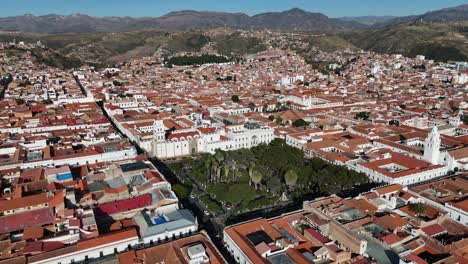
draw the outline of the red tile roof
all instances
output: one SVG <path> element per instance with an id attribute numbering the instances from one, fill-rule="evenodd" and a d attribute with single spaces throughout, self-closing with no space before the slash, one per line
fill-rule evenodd
<path id="1" fill-rule="evenodd" d="M 168 136 L 168 140 L 176 139 L 180 139 L 182 138 L 187 139 L 189 137 L 193 138 L 199 136 L 199 135 L 198 131 L 192 131 L 188 132 L 176 133 L 171 134 Z"/>
<path id="2" fill-rule="evenodd" d="M 423 228 L 422 229 L 422 230 L 426 235 L 431 236 L 437 235 L 447 231 L 440 225 L 438 224 L 434 224 Z"/>
<path id="3" fill-rule="evenodd" d="M 77 243 L 77 248 L 78 250 L 82 250 L 104 245 L 107 244 L 116 242 L 122 240 L 138 237 L 137 231 L 134 229 L 130 229 L 128 230 L 115 232 L 103 235 L 101 235 L 97 237 L 85 240 L 82 240 Z"/>
<path id="4" fill-rule="evenodd" d="M 26 254 L 34 254 L 56 250 L 64 247 L 64 244 L 61 242 L 52 241 L 48 242 L 39 241 L 35 241 L 27 244 L 23 251 Z"/>
<path id="5" fill-rule="evenodd" d="M 48 203 L 50 199 L 46 193 L 42 193 L 40 194 L 34 195 L 8 200 L 1 200 L 0 203 L 0 212 L 2 212 L 20 208 L 25 208 L 29 206 L 34 206 L 46 203 Z"/>
<path id="6" fill-rule="evenodd" d="M 144 195 L 124 200 L 103 204 L 97 207 L 96 208 L 96 214 L 101 215 L 110 215 L 121 212 L 132 210 L 138 208 L 142 208 L 144 207 L 152 204 L 152 199 L 151 194 L 144 194 Z"/>
<path id="7" fill-rule="evenodd" d="M 381 196 L 385 194 L 400 191 L 402 188 L 402 186 L 397 184 L 394 184 L 379 188 L 378 188 L 374 190 L 379 196 Z"/>
<path id="8" fill-rule="evenodd" d="M 449 204 L 464 211 L 464 212 L 468 212 L 468 199 L 464 199 L 464 200 L 456 202 L 450 202 Z"/>
<path id="9" fill-rule="evenodd" d="M 320 242 L 322 243 L 326 243 L 330 241 L 329 239 L 321 234 L 317 231 L 311 228 L 305 230 L 303 231 L 309 234 Z"/>
<path id="10" fill-rule="evenodd" d="M 421 160 L 398 153 L 392 151 L 392 157 L 388 159 L 384 159 L 370 162 L 366 163 L 360 163 L 361 166 L 371 169 L 388 177 L 394 178 L 398 178 L 403 177 L 424 171 L 436 169 L 443 167 L 442 165 L 434 165 L 425 161 Z M 394 163 L 400 165 L 408 169 L 397 172 L 393 173 L 385 169 L 381 168 L 382 166 L 387 165 Z"/>
<path id="11" fill-rule="evenodd" d="M 17 214 L 9 215 L 0 218 L 0 234 L 7 233 L 24 229 L 25 227 L 32 226 L 41 226 L 49 224 L 53 222 L 54 216 L 51 208 L 44 208 L 42 209 L 36 210 Z"/>
<path id="12" fill-rule="evenodd" d="M 391 245 L 392 245 L 402 240 L 400 237 L 393 233 L 391 233 L 381 238 L 386 244 Z"/>

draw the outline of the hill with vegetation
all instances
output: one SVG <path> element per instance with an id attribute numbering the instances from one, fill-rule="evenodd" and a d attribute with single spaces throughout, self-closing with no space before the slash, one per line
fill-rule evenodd
<path id="1" fill-rule="evenodd" d="M 226 29 L 222 30 L 206 30 L 172 31 L 150 30 L 110 33 L 79 33 L 57 34 L 33 33 L 18 33 L 6 32 L 0 33 L 0 42 L 23 41 L 30 43 L 35 43 L 39 41 L 45 46 L 46 50 L 36 50 L 33 54 L 41 61 L 52 66 L 69 68 L 87 64 L 98 66 L 105 66 L 155 54 L 170 57 L 175 54 L 181 53 L 188 56 L 200 56 L 206 54 L 231 58 L 236 58 L 266 50 L 267 46 L 282 49 L 292 49 L 307 58 L 312 57 L 316 54 L 316 48 L 328 52 L 348 50 L 352 52 L 360 49 L 382 53 L 396 53 L 412 57 L 416 55 L 424 55 L 428 58 L 440 61 L 454 60 L 459 61 L 468 61 L 468 22 L 461 22 L 445 24 L 438 24 L 417 22 L 402 24 L 380 30 L 352 31 L 347 30 L 322 32 L 312 31 L 304 31 L 292 33 L 286 32 L 281 33 L 283 41 L 274 42 L 279 39 L 278 33 L 269 33 L 265 31 L 258 31 L 251 34 L 242 31 Z"/>
<path id="2" fill-rule="evenodd" d="M 378 30 L 353 32 L 345 31 L 338 33 L 340 37 L 348 41 L 358 48 L 383 53 L 396 54 L 401 54 L 412 57 L 418 55 L 424 55 L 429 59 L 433 59 L 439 61 L 447 61 L 451 60 L 460 61 L 464 61 L 468 60 L 468 22 L 462 22 L 445 24 L 425 23 L 418 22 L 412 23 L 400 24 L 389 28 Z"/>
<path id="3" fill-rule="evenodd" d="M 61 63 L 65 61 L 80 62 L 80 64 L 105 65 L 117 63 L 146 56 L 150 56 L 157 52 L 169 56 L 178 52 L 193 53 L 199 52 L 204 48 L 216 54 L 231 57 L 237 57 L 258 52 L 267 49 L 260 40 L 254 37 L 242 36 L 239 32 L 228 30 L 224 33 L 213 35 L 201 30 L 181 32 L 177 31 L 144 30 L 138 31 L 111 33 L 80 33 L 58 34 L 30 33 L 18 33 L 6 32 L 0 33 L 0 42 L 23 41 L 29 43 L 41 42 L 48 50 L 45 54 L 52 55 L 52 58 L 46 58 L 39 53 L 36 54 L 52 66 L 65 64 L 71 66 L 79 63 Z"/>
<path id="4" fill-rule="evenodd" d="M 468 21 L 468 4 L 457 6 L 432 11 L 419 15 L 414 15 L 408 16 L 398 17 L 377 23 L 372 26 L 375 28 L 383 28 L 393 26 L 398 24 L 407 23 L 421 22 L 428 23 L 444 23 L 461 22 Z"/>

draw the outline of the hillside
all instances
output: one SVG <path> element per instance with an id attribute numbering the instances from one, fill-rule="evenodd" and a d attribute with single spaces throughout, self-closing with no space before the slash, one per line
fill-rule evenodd
<path id="1" fill-rule="evenodd" d="M 468 21 L 468 4 L 463 5 L 429 12 L 421 15 L 414 15 L 410 16 L 398 17 L 379 23 L 376 23 L 373 27 L 378 29 L 392 26 L 403 23 L 417 22 L 434 23 L 446 23 L 455 22 Z"/>
<path id="2" fill-rule="evenodd" d="M 103 66 L 154 54 L 169 55 L 176 53 L 204 53 L 224 55 L 230 57 L 236 57 L 251 54 L 264 50 L 269 46 L 282 49 L 290 48 L 307 58 L 312 56 L 316 53 L 315 48 L 330 52 L 337 51 L 363 49 L 383 53 L 400 53 L 407 56 L 424 55 L 428 58 L 439 61 L 456 60 L 468 60 L 468 21 L 459 23 L 443 24 L 413 23 L 401 24 L 386 29 L 366 31 L 351 31 L 347 30 L 322 32 L 304 31 L 293 33 L 270 33 L 266 31 L 256 31 L 248 32 L 228 29 L 220 30 L 199 30 L 177 31 L 148 30 L 110 33 L 79 33 L 57 34 L 33 33 L 18 33 L 6 32 L 0 33 L 0 42 L 21 41 L 32 43 L 39 41 L 47 47 L 48 51 L 44 54 L 39 52 L 35 55 L 48 64 L 61 67 L 74 66 L 84 63 Z"/>
<path id="3" fill-rule="evenodd" d="M 160 55 L 171 55 L 177 53 L 219 54 L 229 57 L 237 57 L 252 54 L 265 50 L 269 46 L 280 49 L 291 49 L 306 57 L 316 53 L 315 48 L 330 52 L 341 50 L 356 50 L 355 46 L 349 41 L 340 36 L 335 32 L 319 33 L 311 31 L 305 31 L 294 33 L 285 32 L 281 33 L 273 33 L 266 31 L 243 31 L 231 29 L 215 30 L 208 30 L 170 31 L 153 30 L 107 33 L 75 33 L 61 34 L 0 32 L 0 42 L 23 41 L 29 43 L 35 43 L 39 40 L 48 50 L 48 55 L 53 55 L 52 62 L 56 57 L 58 61 L 51 64 L 58 64 L 75 65 L 78 59 L 83 63 L 103 66 L 146 56 L 150 56 L 156 53 Z M 70 60 L 75 63 L 70 64 Z"/>
<path id="4" fill-rule="evenodd" d="M 282 12 L 270 12 L 256 15 L 252 17 L 253 22 L 250 26 L 253 28 L 262 29 L 287 30 L 328 30 L 351 29 L 366 29 L 367 26 L 354 21 L 344 21 L 337 19 L 330 18 L 320 13 L 315 13 L 307 12 L 297 8 L 296 8 Z"/>
<path id="5" fill-rule="evenodd" d="M 365 31 L 358 32 L 354 31 L 350 32 L 340 32 L 339 35 L 359 48 L 382 53 L 396 53 L 403 54 L 407 56 L 424 55 L 428 58 L 440 61 L 457 60 L 455 61 L 468 60 L 468 22 L 461 22 L 457 23 L 443 24 L 421 23 L 411 23 L 401 24 L 381 30 Z"/>
<path id="6" fill-rule="evenodd" d="M 146 30 L 142 31 L 123 32 L 113 33 L 79 33 L 57 34 L 33 33 L 16 33 L 6 32 L 0 33 L 0 42 L 23 41 L 30 43 L 35 43 L 39 40 L 48 50 L 56 52 L 55 55 L 60 54 L 65 59 L 80 60 L 81 62 L 96 65 L 105 65 L 145 56 L 150 56 L 157 52 L 168 55 L 180 52 L 199 52 L 203 51 L 234 57 L 258 52 L 264 50 L 265 47 L 260 40 L 254 37 L 244 36 L 236 31 L 230 30 L 217 34 L 211 34 L 203 30 L 180 32 L 178 31 L 174 32 L 155 30 Z"/>

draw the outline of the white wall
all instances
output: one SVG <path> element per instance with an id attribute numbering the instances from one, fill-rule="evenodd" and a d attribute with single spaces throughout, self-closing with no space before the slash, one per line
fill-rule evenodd
<path id="1" fill-rule="evenodd" d="M 114 250 L 117 249 L 118 252 L 122 252 L 128 249 L 129 244 L 132 248 L 139 243 L 138 235 L 134 237 L 102 245 L 92 248 L 74 252 L 67 254 L 58 256 L 40 261 L 34 262 L 29 263 L 58 263 L 62 264 L 83 261 L 88 257 L 88 259 L 99 258 L 100 256 L 100 252 L 102 252 L 103 256 L 112 255 L 114 254 Z"/>
<path id="2" fill-rule="evenodd" d="M 369 179 L 376 182 L 385 182 L 391 184 L 396 184 L 407 185 L 416 183 L 428 180 L 445 175 L 448 171 L 447 167 L 441 167 L 436 169 L 428 170 L 402 177 L 395 178 L 389 177 L 385 175 L 373 170 L 363 166 L 358 163 L 355 167 L 358 172 L 362 172 L 368 175 Z"/>
<path id="3" fill-rule="evenodd" d="M 176 239 L 181 237 L 181 233 L 183 237 L 184 236 L 190 234 L 188 233 L 193 233 L 197 231 L 198 227 L 196 225 L 192 225 L 192 226 L 187 227 L 171 231 L 167 231 L 164 233 L 157 234 L 143 238 L 143 242 L 146 246 L 147 245 L 151 244 L 151 242 L 156 243 L 165 242 L 166 238 L 166 236 L 168 240 L 172 240 L 173 236 L 177 237 L 176 238 Z"/>
<path id="4" fill-rule="evenodd" d="M 231 238 L 226 231 L 225 229 L 223 232 L 223 241 L 230 254 L 235 258 L 236 263 L 245 264 L 253 264 L 253 263 L 243 252 L 238 246 Z"/>
<path id="5" fill-rule="evenodd" d="M 468 226 L 468 212 L 466 212 L 459 208 L 455 207 L 448 203 L 445 204 L 445 209 L 448 211 L 450 218 L 466 226 Z"/>
<path id="6" fill-rule="evenodd" d="M 60 159 L 56 160 L 52 159 L 30 162 L 18 163 L 9 164 L 0 166 L 0 169 L 9 169 L 13 168 L 20 167 L 20 169 L 27 169 L 41 167 L 45 167 L 65 165 L 86 165 L 87 163 L 92 164 L 99 162 L 114 161 L 134 158 L 138 155 L 136 149 L 132 146 L 131 148 L 119 151 L 109 152 L 98 154 L 71 158 L 65 159 Z"/>

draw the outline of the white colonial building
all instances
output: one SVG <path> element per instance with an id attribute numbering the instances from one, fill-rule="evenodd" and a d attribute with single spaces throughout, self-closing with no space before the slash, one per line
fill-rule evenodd
<path id="1" fill-rule="evenodd" d="M 294 95 L 289 95 L 280 100 L 284 103 L 293 103 L 292 108 L 295 108 L 304 110 L 324 108 L 340 107 L 344 104 L 342 100 L 334 100 L 334 98 L 330 98 L 316 97 L 311 95 L 303 94 L 305 95 L 293 94 Z"/>
<path id="2" fill-rule="evenodd" d="M 274 129 L 268 126 L 263 126 L 255 122 L 249 121 L 242 125 L 236 125 L 227 127 L 226 137 L 233 141 L 234 145 L 233 149 L 251 148 L 258 145 L 263 143 L 266 144 L 270 143 L 274 138 Z"/>
<path id="3" fill-rule="evenodd" d="M 155 123 L 153 140 L 151 146 L 150 153 L 156 157 L 164 159 L 188 156 L 200 153 L 209 153 L 213 154 L 218 149 L 226 151 L 253 147 L 263 143 L 268 144 L 274 139 L 273 128 L 250 121 L 243 124 L 235 125 L 231 125 L 224 128 L 206 128 L 202 127 L 198 128 L 191 128 L 187 130 L 174 131 L 166 136 L 166 131 L 162 122 Z"/>

